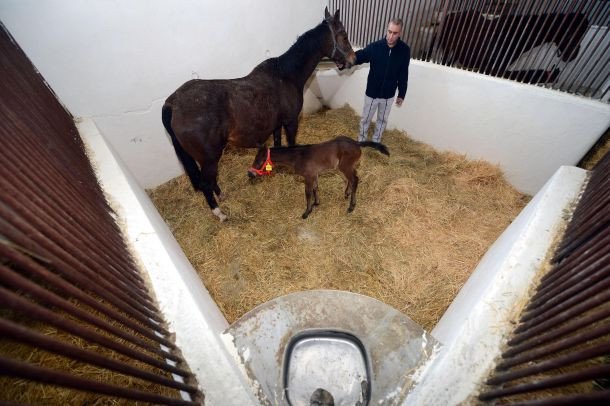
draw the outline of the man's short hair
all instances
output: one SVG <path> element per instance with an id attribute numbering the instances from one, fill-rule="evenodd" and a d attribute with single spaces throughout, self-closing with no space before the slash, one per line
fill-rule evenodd
<path id="1" fill-rule="evenodd" d="M 403 20 L 400 18 L 394 18 L 390 20 L 390 23 L 392 23 L 396 25 L 400 25 L 402 28 L 403 24 Z"/>

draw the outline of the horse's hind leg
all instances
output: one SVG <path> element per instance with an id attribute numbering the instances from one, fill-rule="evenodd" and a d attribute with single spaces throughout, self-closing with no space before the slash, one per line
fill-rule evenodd
<path id="1" fill-rule="evenodd" d="M 312 201 L 313 189 L 314 191 L 313 182 L 314 184 L 313 179 L 306 178 L 305 181 L 305 191 L 306 201 L 307 205 L 306 210 L 302 215 L 302 218 L 305 219 L 308 217 L 311 212 L 313 207 Z"/>
<path id="2" fill-rule="evenodd" d="M 313 189 L 313 193 L 314 201 L 313 205 L 316 206 L 320 205 L 319 204 L 318 191 L 318 176 L 316 176 L 314 180 Z"/>
<path id="3" fill-rule="evenodd" d="M 353 170 L 353 175 L 351 183 L 352 184 L 351 197 L 350 204 L 348 208 L 348 213 L 350 213 L 354 210 L 356 203 L 356 191 L 358 186 L 359 180 L 359 179 L 356 174 L 356 170 Z"/>
<path id="4" fill-rule="evenodd" d="M 200 188 L 204 196 L 214 215 L 218 217 L 221 222 L 228 218 L 220 209 L 214 197 L 214 193 L 220 196 L 221 194 L 220 189 L 217 184 L 218 164 L 220 157 L 216 159 L 206 159 L 202 165 L 201 174 L 201 183 Z"/>
<path id="5" fill-rule="evenodd" d="M 348 214 L 354 210 L 356 203 L 356 192 L 358 184 L 359 179 L 358 179 L 356 171 L 353 167 L 353 165 L 345 164 L 340 166 L 340 169 L 346 178 L 347 180 L 347 187 L 345 191 L 345 196 L 347 198 L 349 194 L 351 197 L 350 203 L 348 209 Z"/>

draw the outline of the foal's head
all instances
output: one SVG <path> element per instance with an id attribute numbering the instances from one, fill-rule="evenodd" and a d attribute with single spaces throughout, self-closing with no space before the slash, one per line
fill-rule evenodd
<path id="1" fill-rule="evenodd" d="M 328 51 L 326 56 L 332 59 L 340 70 L 353 66 L 355 62 L 355 54 L 349 41 L 347 34 L 343 25 L 339 18 L 339 11 L 338 9 L 332 17 L 328 11 L 328 7 L 325 10 L 325 21 L 328 25 L 330 30 L 330 35 Z"/>
<path id="2" fill-rule="evenodd" d="M 270 158 L 270 150 L 265 145 L 259 146 L 259 148 L 252 164 L 248 171 L 248 177 L 253 178 L 259 176 L 272 174 L 273 164 Z"/>

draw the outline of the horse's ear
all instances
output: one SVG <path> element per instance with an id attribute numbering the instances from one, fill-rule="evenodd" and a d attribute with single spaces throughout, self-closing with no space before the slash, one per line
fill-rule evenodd
<path id="1" fill-rule="evenodd" d="M 330 14 L 328 10 L 328 8 L 326 5 L 325 10 L 325 19 L 329 19 L 330 18 Z"/>
<path id="2" fill-rule="evenodd" d="M 339 9 L 337 9 L 335 13 L 333 18 L 335 22 L 336 21 L 339 21 Z"/>

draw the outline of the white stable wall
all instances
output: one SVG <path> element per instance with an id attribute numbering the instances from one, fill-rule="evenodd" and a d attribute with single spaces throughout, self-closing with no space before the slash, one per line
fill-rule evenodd
<path id="1" fill-rule="evenodd" d="M 184 82 L 192 78 L 232 78 L 246 75 L 257 64 L 268 57 L 280 55 L 292 45 L 298 36 L 321 22 L 326 1 L 273 0 L 216 2 L 211 0 L 139 0 L 121 1 L 99 0 L 80 1 L 60 0 L 1 0 L 0 18 L 71 113 L 76 116 L 90 117 L 143 188 L 151 188 L 183 173 L 159 117 L 164 99 Z M 391 112 L 389 127 L 405 130 L 409 136 L 441 150 L 449 150 L 500 165 L 510 182 L 523 192 L 534 194 L 560 166 L 576 164 L 610 124 L 610 105 L 576 96 L 419 61 L 412 61 L 406 103 Z M 319 71 L 306 88 L 304 112 L 309 112 L 324 104 L 334 108 L 348 104 L 361 114 L 368 64 L 345 72 L 329 69 Z"/>
<path id="2" fill-rule="evenodd" d="M 247 74 L 264 59 L 282 54 L 294 43 L 297 37 L 323 20 L 327 0 L 237 0 L 225 1 L 203 0 L 89 0 L 85 1 L 63 0 L 0 0 L 0 19 L 69 111 L 76 117 L 90 117 L 143 187 L 152 187 L 183 173 L 161 122 L 161 108 L 165 99 L 180 85 L 191 78 L 216 79 L 241 77 Z"/>
<path id="3" fill-rule="evenodd" d="M 610 105 L 604 103 L 565 93 L 420 61 L 412 61 L 409 70 L 409 84 L 405 102 L 401 107 L 393 106 L 387 128 L 397 128 L 406 131 L 410 137 L 428 144 L 441 151 L 446 150 L 464 154 L 473 159 L 483 159 L 502 168 L 509 182 L 524 193 L 535 194 L 561 165 L 575 165 L 610 125 Z M 360 115 L 362 111 L 369 65 L 361 65 L 347 74 L 329 70 L 317 73 L 317 86 L 329 90 L 323 95 L 324 103 L 334 108 L 349 104 Z M 325 83 L 333 83 L 332 88 Z"/>

